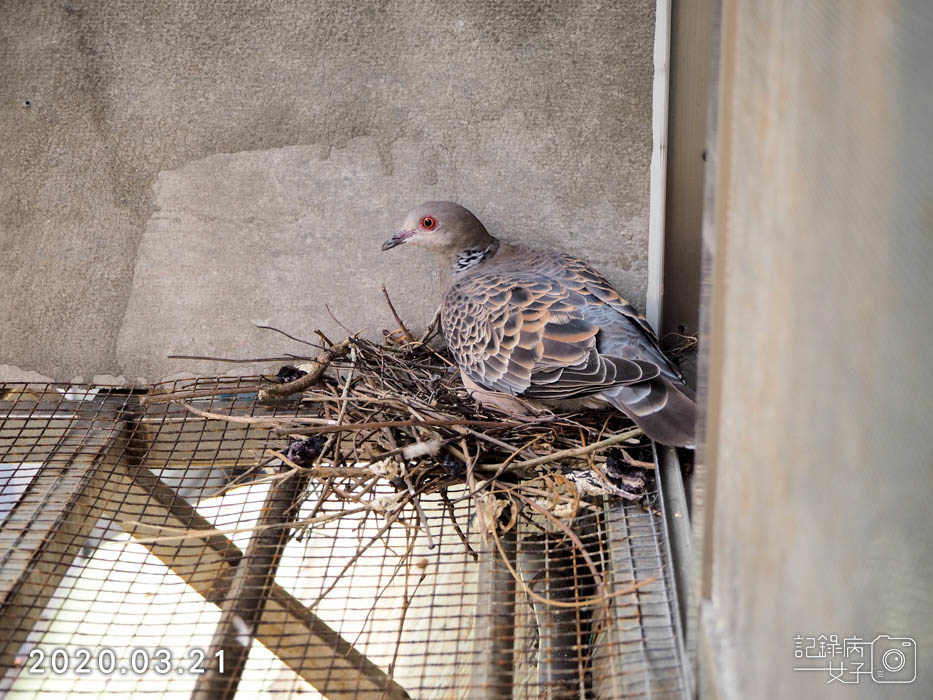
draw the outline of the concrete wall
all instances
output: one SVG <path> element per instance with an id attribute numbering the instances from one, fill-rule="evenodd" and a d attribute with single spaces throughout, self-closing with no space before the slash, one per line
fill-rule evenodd
<path id="1" fill-rule="evenodd" d="M 930 128 L 933 111 L 933 7 L 927 2 L 851 3 L 773 2 L 746 3 L 723 2 L 718 143 L 715 153 L 715 195 L 709 203 L 705 242 L 713 261 L 704 375 L 708 386 L 706 444 L 700 455 L 706 478 L 705 517 L 693 518 L 704 530 L 700 664 L 704 698 L 929 698 L 933 659 L 933 439 L 933 365 L 931 361 L 933 280 L 933 133 Z M 873 639 L 884 634 L 916 640 L 918 679 L 904 686 L 879 685 L 866 675 L 848 685 L 830 681 L 829 671 L 794 671 L 794 666 L 839 667 L 843 659 L 795 658 L 795 636 Z"/>
<path id="2" fill-rule="evenodd" d="M 170 352 L 257 358 L 300 348 L 252 325 L 262 321 L 307 338 L 317 326 L 334 335 L 342 334 L 323 309 L 327 303 L 346 325 L 373 333 L 394 326 L 378 291 L 383 280 L 412 327 L 426 322 L 440 298 L 421 253 L 380 254 L 379 245 L 413 203 L 432 197 L 454 198 L 474 209 L 492 230 L 507 238 L 563 247 L 592 259 L 640 306 L 646 282 L 654 2 L 382 2 L 40 2 L 4 2 L 0 34 L 0 78 L 3 175 L 0 192 L 0 377 L 48 376 L 58 380 L 105 375 L 153 379 L 174 373 L 228 371 L 231 366 L 165 360 Z"/>

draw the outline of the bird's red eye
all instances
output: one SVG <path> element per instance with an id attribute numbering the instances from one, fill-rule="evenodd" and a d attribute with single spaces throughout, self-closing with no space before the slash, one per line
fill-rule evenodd
<path id="1" fill-rule="evenodd" d="M 436 220 L 432 217 L 426 216 L 421 219 L 420 225 L 423 229 L 428 230 L 433 230 L 436 226 Z"/>

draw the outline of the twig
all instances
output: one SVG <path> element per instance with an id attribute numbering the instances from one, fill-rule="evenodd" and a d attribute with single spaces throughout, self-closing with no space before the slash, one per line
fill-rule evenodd
<path id="1" fill-rule="evenodd" d="M 285 428 L 273 429 L 274 433 L 287 433 L 299 435 L 306 435 L 335 432 L 351 432 L 387 428 L 428 426 L 442 426 L 471 425 L 485 427 L 512 427 L 521 425 L 521 423 L 500 421 L 492 421 L 461 419 L 425 419 L 423 420 L 398 420 L 327 426 L 297 429 Z"/>
<path id="2" fill-rule="evenodd" d="M 521 454 L 527 449 L 531 447 L 534 443 L 538 441 L 540 436 L 535 436 L 520 448 L 514 449 L 507 459 L 499 467 L 490 479 L 492 481 L 500 477 L 508 468 L 515 458 Z M 538 458 L 532 458 L 527 461 L 531 461 Z"/>
<path id="3" fill-rule="evenodd" d="M 220 362 L 234 364 L 250 364 L 276 362 L 283 362 L 296 358 L 293 355 L 289 356 L 254 358 L 229 358 L 209 356 L 191 355 L 173 355 L 167 355 L 167 359 L 199 360 Z"/>
<path id="4" fill-rule="evenodd" d="M 399 465 L 402 477 L 412 498 L 412 502 L 414 506 L 428 541 L 428 545 L 429 549 L 435 549 L 435 544 L 427 518 L 423 510 L 413 485 L 409 477 L 404 461 L 399 461 Z"/>
<path id="5" fill-rule="evenodd" d="M 621 449 L 621 450 L 625 463 L 631 466 L 642 469 L 654 469 L 654 462 L 639 460 L 632 457 L 625 449 Z"/>
<path id="6" fill-rule="evenodd" d="M 407 343 L 411 343 L 414 339 L 401 318 L 392 302 L 384 284 L 381 287 L 382 292 L 389 308 L 391 312 L 402 331 L 405 337 Z"/>
<path id="7" fill-rule="evenodd" d="M 470 491 L 471 496 L 477 493 L 476 481 L 474 474 L 476 457 L 478 457 L 478 451 L 475 456 L 471 456 L 465 439 L 460 439 L 460 448 L 463 454 L 466 467 L 466 481 Z M 491 526 L 486 523 L 484 510 L 476 502 L 475 512 L 480 531 L 484 539 L 490 527 L 495 527 L 494 522 Z"/>
<path id="8" fill-rule="evenodd" d="M 317 336 L 325 343 L 325 347 L 333 346 L 334 344 L 323 332 L 323 331 L 319 329 L 315 329 L 314 331 Z"/>
<path id="9" fill-rule="evenodd" d="M 357 351 L 355 347 L 350 347 L 349 354 L 350 354 L 351 364 L 344 381 L 344 385 L 341 395 L 342 402 L 339 409 L 336 421 L 337 425 L 343 424 L 349 405 L 346 401 L 353 381 L 357 365 Z M 319 466 L 323 459 L 329 448 L 333 447 L 334 454 L 332 462 L 335 466 L 340 463 L 339 445 L 339 437 L 334 433 L 327 441 L 324 447 L 315 462 L 315 466 Z"/>
<path id="10" fill-rule="evenodd" d="M 418 344 L 423 345 L 436 333 L 439 328 L 442 310 L 442 307 L 438 307 L 424 334 L 418 339 Z"/>
<path id="11" fill-rule="evenodd" d="M 166 403 L 182 399 L 203 398 L 218 396 L 249 394 L 257 393 L 262 388 L 258 385 L 234 387 L 218 387 L 213 389 L 193 390 L 164 393 L 145 394 L 140 400 L 140 404 L 144 406 Z"/>
<path id="12" fill-rule="evenodd" d="M 488 442 L 504 449 L 509 450 L 509 452 L 519 456 L 526 454 L 534 455 L 535 453 L 528 449 L 529 445 L 539 438 L 534 438 L 527 443 L 516 452 L 515 451 L 516 448 L 508 443 L 480 432 L 467 428 L 466 432 L 478 439 Z M 511 462 L 513 458 L 510 453 L 510 457 L 506 462 Z M 534 457 L 527 457 L 530 459 Z"/>
<path id="13" fill-rule="evenodd" d="M 478 561 L 478 554 L 473 550 L 458 523 L 453 504 L 447 494 L 447 488 L 442 488 L 438 492 L 444 504 L 454 529 L 466 551 L 474 561 Z"/>
<path id="14" fill-rule="evenodd" d="M 350 335 L 354 335 L 354 332 L 352 331 L 340 321 L 339 321 L 330 308 L 328 304 L 324 304 L 325 308 L 328 313 L 334 322 L 336 323 L 345 331 Z M 359 331 L 355 334 L 358 335 Z"/>
<path id="15" fill-rule="evenodd" d="M 604 589 L 605 584 L 598 570 L 589 553 L 577 535 L 559 519 L 553 514 L 533 501 L 517 493 L 512 493 L 512 495 L 541 514 L 556 525 L 574 544 L 580 551 L 581 555 L 587 564 L 594 579 L 598 590 Z"/>
<path id="16" fill-rule="evenodd" d="M 296 337 L 280 329 L 268 325 L 256 324 L 256 328 L 270 330 L 285 336 L 286 337 L 297 342 L 322 350 L 326 349 L 325 348 L 312 342 Z"/>
<path id="17" fill-rule="evenodd" d="M 335 588 L 342 577 L 377 540 L 395 523 L 405 506 L 412 498 L 406 494 L 406 496 L 396 509 L 386 515 L 386 522 L 374 536 L 363 546 L 359 548 L 353 557 L 348 561 L 326 589 L 320 593 L 312 603 L 307 606 L 310 610 L 314 608 Z"/>
<path id="18" fill-rule="evenodd" d="M 302 391 L 317 382 L 333 359 L 347 355 L 352 340 L 348 338 L 342 342 L 321 351 L 316 359 L 312 368 L 307 374 L 292 382 L 267 386 L 259 391 L 260 400 L 285 396 Z"/>
<path id="19" fill-rule="evenodd" d="M 346 401 L 356 367 L 356 348 L 350 348 L 351 366 L 345 381 L 341 397 L 345 401 L 341 404 L 338 414 L 337 421 L 338 425 L 343 421 L 348 407 Z M 333 448 L 333 456 L 332 463 L 336 466 L 340 463 L 339 448 L 339 437 L 333 433 L 328 439 L 314 463 L 314 467 L 319 467 L 329 449 Z M 312 516 L 316 515 L 332 491 L 334 479 L 329 477 L 323 485 L 319 499 L 311 513 Z"/>
<path id="20" fill-rule="evenodd" d="M 408 583 L 410 567 L 405 567 L 405 594 L 402 605 L 399 618 L 399 628 L 392 659 L 387 670 L 387 674 L 390 679 L 393 678 L 399 652 L 402 645 L 402 639 L 407 612 L 416 592 L 426 577 L 427 573 L 424 569 L 410 596 L 408 593 Z M 405 556 L 410 560 L 411 554 L 414 548 L 415 543 L 413 540 Z"/>
<path id="21" fill-rule="evenodd" d="M 365 467 L 356 466 L 350 467 L 327 467 L 323 466 L 309 467 L 303 467 L 290 460 L 284 453 L 269 448 L 266 453 L 280 460 L 289 467 L 313 477 L 323 478 L 336 477 L 347 477 L 364 476 L 369 477 L 380 476 L 376 472 Z M 269 475 L 268 479 L 278 479 L 286 475 L 284 474 L 278 474 L 274 475 Z M 258 481 L 250 483 L 260 483 Z"/>
<path id="22" fill-rule="evenodd" d="M 186 401 L 179 401 L 180 405 L 190 412 L 200 417 L 210 420 L 222 420 L 228 422 L 241 424 L 254 425 L 262 427 L 276 427 L 282 425 L 282 419 L 273 417 L 265 418 L 259 418 L 251 416 L 240 416 L 228 415 L 206 411 L 193 406 Z"/>
<path id="23" fill-rule="evenodd" d="M 590 453 L 642 435 L 643 431 L 639 428 L 633 428 L 608 438 L 585 446 L 554 452 L 550 454 L 520 462 L 506 463 L 487 465 L 477 465 L 478 470 L 498 472 L 501 468 L 503 473 L 529 468 L 568 458 L 586 455 Z"/>
<path id="24" fill-rule="evenodd" d="M 585 599 L 581 599 L 572 603 L 545 598 L 531 590 L 508 560 L 497 534 L 493 528 L 491 534 L 498 550 L 502 561 L 506 566 L 513 577 L 529 597 L 548 606 L 566 608 L 583 608 L 607 601 L 612 598 L 631 593 L 638 589 L 655 581 L 655 577 L 650 577 L 644 580 L 635 582 L 623 589 Z"/>

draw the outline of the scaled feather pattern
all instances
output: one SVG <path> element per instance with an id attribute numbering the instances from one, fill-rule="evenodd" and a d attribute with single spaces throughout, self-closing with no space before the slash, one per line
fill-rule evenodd
<path id="1" fill-rule="evenodd" d="M 591 407 L 612 406 L 629 416 L 649 437 L 664 444 L 688 447 L 694 446 L 695 394 L 659 349 L 656 336 L 646 321 L 589 263 L 558 251 L 540 250 L 502 243 L 491 235 L 471 212 L 452 202 L 428 202 L 409 212 L 402 229 L 382 245 L 387 250 L 403 243 L 419 245 L 435 252 L 441 259 L 449 284 L 441 312 L 444 337 L 468 387 L 481 389 L 483 402 L 496 404 L 495 394 L 526 399 L 557 407 Z"/>

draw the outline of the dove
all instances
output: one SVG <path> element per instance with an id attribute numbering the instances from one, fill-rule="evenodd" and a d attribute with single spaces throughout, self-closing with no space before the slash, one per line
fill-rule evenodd
<path id="1" fill-rule="evenodd" d="M 671 446 L 694 447 L 695 394 L 658 347 L 656 335 L 645 319 L 589 263 L 562 252 L 508 244 L 491 235 L 471 211 L 453 202 L 431 200 L 409 211 L 400 230 L 382 244 L 383 252 L 403 244 L 423 247 L 438 256 L 447 289 L 441 309 L 442 331 L 448 347 L 459 368 L 465 387 L 481 402 L 515 414 L 542 405 L 568 410 L 613 407 L 626 415 L 654 441 Z"/>

